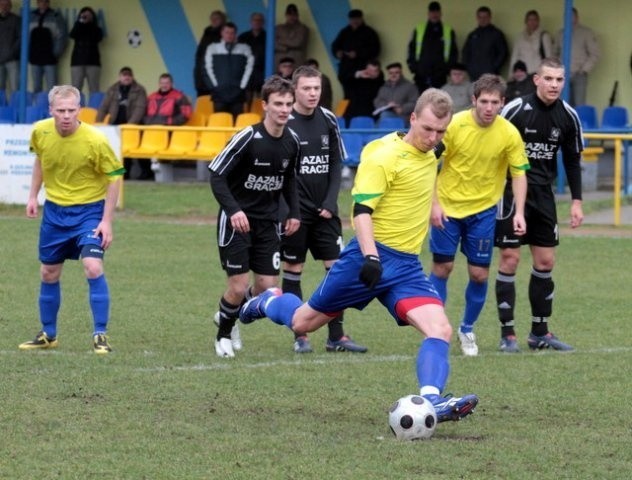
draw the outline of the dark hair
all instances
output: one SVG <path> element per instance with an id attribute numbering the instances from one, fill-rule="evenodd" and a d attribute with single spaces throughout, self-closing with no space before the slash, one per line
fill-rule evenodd
<path id="1" fill-rule="evenodd" d="M 526 12 L 525 17 L 525 21 L 531 16 L 536 16 L 539 20 L 539 14 L 537 10 L 530 10 Z"/>
<path id="2" fill-rule="evenodd" d="M 501 98 L 505 97 L 506 87 L 506 83 L 500 76 L 492 74 L 483 74 L 479 79 L 474 82 L 473 87 L 473 94 L 475 98 L 479 98 L 480 95 L 484 92 L 490 93 L 497 92 L 499 93 Z"/>
<path id="3" fill-rule="evenodd" d="M 558 58 L 552 57 L 548 57 L 543 59 L 538 67 L 537 72 L 539 74 L 541 73 L 541 69 L 544 67 L 554 68 L 559 69 L 563 69 L 565 68 L 563 64 Z"/>
<path id="4" fill-rule="evenodd" d="M 222 31 L 226 28 L 230 28 L 235 30 L 236 31 L 238 30 L 236 24 L 232 22 L 227 22 L 222 25 L 221 30 Z"/>
<path id="5" fill-rule="evenodd" d="M 467 70 L 465 64 L 457 62 L 454 63 L 449 66 L 449 70 L 456 70 L 466 72 Z"/>
<path id="6" fill-rule="evenodd" d="M 397 68 L 401 69 L 403 68 L 401 63 L 399 62 L 394 62 L 392 63 L 391 63 L 386 66 L 386 70 L 388 70 L 392 68 Z"/>
<path id="7" fill-rule="evenodd" d="M 127 66 L 125 66 L 120 69 L 119 74 L 123 74 L 125 73 L 130 75 L 133 76 L 133 72 L 131 68 Z"/>
<path id="8" fill-rule="evenodd" d="M 441 7 L 440 3 L 436 1 L 431 1 L 433 2 L 430 2 L 428 7 L 428 11 L 441 11 Z"/>
<path id="9" fill-rule="evenodd" d="M 285 63 L 290 63 L 294 64 L 295 62 L 294 58 L 287 56 L 286 57 L 282 57 L 280 58 L 278 63 L 279 65 Z"/>
<path id="10" fill-rule="evenodd" d="M 362 18 L 363 16 L 363 11 L 359 9 L 351 9 L 348 14 L 348 18 Z"/>
<path id="11" fill-rule="evenodd" d="M 381 64 L 379 60 L 375 59 L 370 59 L 369 61 L 368 59 L 366 66 L 371 65 L 376 66 L 381 69 Z"/>
<path id="12" fill-rule="evenodd" d="M 159 79 L 167 78 L 172 82 L 173 82 L 173 78 L 171 74 L 169 73 L 164 73 L 160 75 Z"/>
<path id="13" fill-rule="evenodd" d="M 476 13 L 486 13 L 490 15 L 492 14 L 491 10 L 489 7 L 485 6 L 482 6 L 478 8 Z"/>
<path id="14" fill-rule="evenodd" d="M 293 73 L 292 78 L 292 85 L 294 89 L 295 89 L 299 79 L 303 77 L 310 78 L 316 78 L 314 77 L 322 78 L 322 73 L 315 68 L 307 65 L 303 65 L 298 67 Z"/>
<path id="15" fill-rule="evenodd" d="M 313 66 L 318 69 L 319 67 L 319 63 L 316 59 L 312 58 L 310 58 L 305 61 L 305 65 L 309 66 Z"/>
<path id="16" fill-rule="evenodd" d="M 278 75 L 272 75 L 266 79 L 262 87 L 261 92 L 261 96 L 263 101 L 267 102 L 271 94 L 276 93 L 281 94 L 290 93 L 294 96 L 294 90 L 292 84 L 289 80 L 284 79 Z"/>

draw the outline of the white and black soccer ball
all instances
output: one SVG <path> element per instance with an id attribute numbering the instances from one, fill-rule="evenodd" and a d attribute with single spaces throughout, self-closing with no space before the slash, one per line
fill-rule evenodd
<path id="1" fill-rule="evenodd" d="M 142 36 L 139 30 L 134 29 L 128 32 L 127 37 L 128 43 L 132 48 L 136 48 L 140 46 L 142 42 Z"/>
<path id="2" fill-rule="evenodd" d="M 398 440 L 415 440 L 428 439 L 434 434 L 437 423 L 436 413 L 433 405 L 426 399 L 419 395 L 409 395 L 401 398 L 392 404 L 389 410 L 389 425 L 393 433 Z"/>

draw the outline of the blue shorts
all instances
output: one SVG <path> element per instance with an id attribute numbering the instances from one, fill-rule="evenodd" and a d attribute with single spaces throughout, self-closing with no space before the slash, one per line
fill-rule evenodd
<path id="1" fill-rule="evenodd" d="M 459 241 L 461 245 L 461 251 L 466 257 L 469 264 L 476 266 L 489 267 L 492 259 L 496 220 L 496 205 L 477 214 L 460 219 L 450 217 L 448 221 L 443 223 L 444 229 L 432 227 L 430 237 L 430 250 L 433 254 L 433 258 L 436 263 L 442 263 L 454 261 Z"/>
<path id="2" fill-rule="evenodd" d="M 83 247 L 87 245 L 94 245 L 101 249 L 101 238 L 94 235 L 94 231 L 102 220 L 104 209 L 104 201 L 81 205 L 61 206 L 47 200 L 44 205 L 42 222 L 40 227 L 39 250 L 39 260 L 44 264 L 52 265 L 62 263 L 67 259 L 78 260 Z"/>
<path id="3" fill-rule="evenodd" d="M 309 306 L 322 313 L 335 314 L 349 308 L 364 309 L 375 297 L 381 302 L 400 325 L 407 325 L 401 307 L 398 314 L 398 303 L 410 299 L 424 299 L 421 303 L 441 304 L 439 294 L 424 273 L 418 256 L 397 251 L 378 243 L 377 247 L 383 270 L 381 279 L 373 289 L 369 289 L 359 279 L 359 273 L 364 261 L 357 239 L 353 238 L 349 244 L 342 250 L 340 258 L 332 267 L 308 301 Z"/>

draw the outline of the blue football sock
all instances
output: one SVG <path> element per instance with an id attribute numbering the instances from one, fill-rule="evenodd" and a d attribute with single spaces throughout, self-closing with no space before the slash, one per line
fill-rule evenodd
<path id="1" fill-rule="evenodd" d="M 42 331 L 47 334 L 48 337 L 56 337 L 57 333 L 57 318 L 61 302 L 61 295 L 60 282 L 50 283 L 41 282 L 39 299 L 40 319 L 42 326 Z"/>
<path id="2" fill-rule="evenodd" d="M 445 389 L 450 369 L 449 362 L 449 343 L 441 339 L 435 338 L 426 338 L 422 343 L 419 349 L 416 364 L 417 375 L 420 388 L 427 386 L 431 386 L 435 387 L 441 392 Z"/>
<path id="3" fill-rule="evenodd" d="M 104 274 L 94 279 L 88 279 L 89 289 L 89 301 L 92 312 L 94 325 L 94 334 L 99 333 L 106 333 L 109 316 L 110 299 L 108 286 Z"/>
<path id="4" fill-rule="evenodd" d="M 463 318 L 461 323 L 460 330 L 463 333 L 468 333 L 472 332 L 474 323 L 476 322 L 485 303 L 488 283 L 487 281 L 481 283 L 470 280 L 465 291 L 465 308 Z"/>
<path id="5" fill-rule="evenodd" d="M 434 275 L 434 273 L 430 273 L 429 279 L 432 283 L 436 289 L 444 305 L 447 303 L 447 284 L 448 278 L 441 278 Z"/>
<path id="6" fill-rule="evenodd" d="M 301 299 L 293 294 L 285 293 L 280 296 L 272 297 L 263 308 L 264 313 L 275 323 L 286 326 L 291 329 L 292 327 L 292 320 L 294 313 L 303 303 Z"/>

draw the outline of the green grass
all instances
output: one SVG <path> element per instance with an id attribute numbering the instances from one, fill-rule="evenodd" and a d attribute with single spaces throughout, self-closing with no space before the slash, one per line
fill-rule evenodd
<path id="1" fill-rule="evenodd" d="M 498 329 L 492 293 L 477 326 L 481 356 L 464 359 L 453 346 L 448 391 L 478 394 L 482 400 L 475 414 L 459 423 L 441 424 L 430 442 L 397 443 L 387 428 L 387 408 L 394 399 L 417 390 L 413 363 L 421 337 L 410 328 L 397 328 L 381 306 L 372 303 L 364 312 L 348 311 L 346 330 L 370 349 L 366 356 L 324 353 L 325 331 L 311 335 L 315 353 L 299 357 L 291 351 L 292 334 L 266 320 L 242 328 L 245 349 L 233 360 L 217 359 L 212 346 L 215 330 L 210 319 L 226 282 L 218 262 L 214 228 L 208 221 L 217 213 L 207 186 L 131 184 L 126 189 L 126 210 L 117 216 L 114 244 L 108 253 L 106 268 L 113 300 L 110 333 L 114 353 L 106 357 L 95 356 L 90 349 L 91 324 L 85 282 L 79 263 L 69 262 L 64 273 L 58 350 L 47 352 L 19 352 L 16 345 L 38 331 L 37 296 L 38 285 L 37 238 L 39 222 L 23 218 L 21 206 L 0 208 L 0 356 L 2 363 L 0 419 L 4 437 L 0 443 L 0 478 L 235 479 L 461 479 L 548 479 L 573 478 L 626 479 L 632 470 L 629 368 L 632 357 L 632 340 L 629 334 L 629 295 L 632 273 L 625 265 L 632 252 L 630 239 L 565 235 L 558 251 L 553 331 L 578 349 L 568 354 L 522 352 L 518 355 L 497 354 Z M 519 273 L 518 328 L 522 348 L 528 331 L 527 254 Z M 457 320 L 463 307 L 464 263 L 461 256 L 451 280 L 448 314 Z M 304 291 L 309 292 L 319 281 L 323 268 L 311 263 L 306 270 Z"/>

